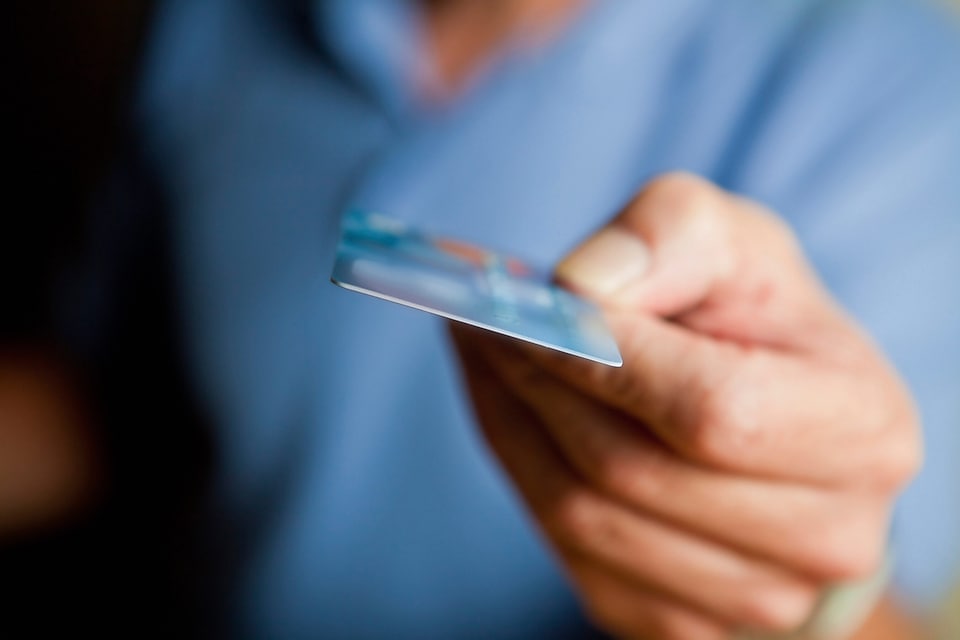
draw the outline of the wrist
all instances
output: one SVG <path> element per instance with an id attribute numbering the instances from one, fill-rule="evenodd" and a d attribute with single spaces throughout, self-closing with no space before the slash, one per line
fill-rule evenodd
<path id="1" fill-rule="evenodd" d="M 892 568 L 892 561 L 889 555 L 873 574 L 858 581 L 829 586 L 824 590 L 808 620 L 797 631 L 784 635 L 774 635 L 756 634 L 750 632 L 738 634 L 735 640 L 850 640 L 861 627 L 879 603 L 889 584 Z"/>

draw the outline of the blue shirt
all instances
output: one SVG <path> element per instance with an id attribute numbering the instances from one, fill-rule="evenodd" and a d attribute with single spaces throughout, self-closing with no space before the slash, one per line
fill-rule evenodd
<path id="1" fill-rule="evenodd" d="M 569 587 L 476 433 L 442 323 L 415 312 L 339 290 L 328 282 L 339 215 L 350 203 L 551 264 L 615 212 L 649 179 L 667 170 L 690 170 L 773 207 L 791 223 L 829 288 L 879 342 L 909 382 L 924 413 L 928 465 L 901 502 L 894 534 L 898 586 L 917 603 L 929 603 L 946 585 L 957 567 L 960 526 L 960 35 L 945 13 L 908 0 L 674 0 L 598 0 L 566 31 L 542 47 L 513 42 L 483 67 L 460 98 L 444 106 L 423 105 L 410 85 L 431 73 L 418 43 L 416 11 L 400 0 L 329 0 L 298 4 L 250 0 L 169 0 L 154 29 L 138 107 L 139 132 L 169 204 L 174 242 L 174 273 L 190 381 L 213 423 L 218 463 L 208 510 L 210 566 L 230 567 L 219 623 L 236 636 L 283 638 L 563 637 L 589 633 Z"/>

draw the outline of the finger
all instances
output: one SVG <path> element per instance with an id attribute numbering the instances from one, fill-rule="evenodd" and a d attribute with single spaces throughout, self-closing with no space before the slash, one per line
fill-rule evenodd
<path id="1" fill-rule="evenodd" d="M 809 611 L 816 596 L 814 586 L 798 576 L 624 508 L 605 498 L 579 480 L 538 425 L 536 417 L 508 391 L 494 371 L 485 365 L 474 340 L 459 340 L 464 361 L 468 387 L 475 401 L 484 432 L 548 538 L 564 554 L 574 553 L 591 559 L 628 579 L 736 624 L 764 630 L 790 629 L 801 623 Z"/>
<path id="2" fill-rule="evenodd" d="M 474 339 L 478 330 L 460 325 L 452 325 L 451 330 L 461 358 L 463 375 L 484 437 L 528 507 L 538 518 L 555 510 L 585 490 L 583 484 L 558 452 L 555 445 L 547 436 L 534 413 L 509 390 L 482 354 L 482 343 Z"/>
<path id="3" fill-rule="evenodd" d="M 764 480 L 718 472 L 683 460 L 655 440 L 643 426 L 615 409 L 602 405 L 550 375 L 535 364 L 505 350 L 488 351 L 494 368 L 544 425 L 568 462 L 595 488 L 629 506 L 660 516 L 687 530 L 715 539 L 822 581 L 855 579 L 868 574 L 880 563 L 885 544 L 889 513 L 887 496 Z"/>
<path id="4" fill-rule="evenodd" d="M 814 583 L 795 574 L 690 533 L 640 512 L 627 509 L 585 487 L 577 493 L 570 493 L 550 510 L 538 514 L 538 520 L 562 554 L 575 554 L 588 558 L 599 566 L 632 582 L 738 626 L 774 631 L 792 630 L 806 619 L 816 599 L 817 588 Z"/>
<path id="5" fill-rule="evenodd" d="M 571 254 L 557 269 L 557 277 L 598 300 L 607 312 L 626 364 L 621 371 L 578 365 L 566 376 L 585 390 L 648 422 L 664 440 L 698 461 L 743 472 L 827 482 L 861 476 L 897 487 L 919 467 L 920 449 L 912 406 L 901 386 L 867 341 L 837 309 L 808 267 L 790 231 L 775 216 L 692 175 L 673 175 L 653 181 L 613 222 Z M 569 359 L 556 362 L 563 375 Z M 667 324 L 655 316 L 669 316 L 676 321 Z M 821 462 L 811 469 L 811 455 Z"/>
<path id="6" fill-rule="evenodd" d="M 560 262 L 555 273 L 559 281 L 600 303 L 605 309 L 627 309 L 665 317 L 675 317 L 720 299 L 723 308 L 749 309 L 745 322 L 726 323 L 725 331 L 734 339 L 756 343 L 792 345 L 807 334 L 790 330 L 800 324 L 807 326 L 815 319 L 836 320 L 834 305 L 825 303 L 826 295 L 811 272 L 790 230 L 780 219 L 751 202 L 728 193 L 699 178 L 684 174 L 672 174 L 654 180 L 610 223 Z"/>
<path id="7" fill-rule="evenodd" d="M 642 588 L 616 575 L 601 569 L 588 560 L 573 557 L 567 563 L 588 614 L 599 626 L 620 638 L 644 638 L 660 640 L 723 640 L 730 637 L 729 625 L 719 618 L 692 608 L 654 591 Z"/>
<path id="8" fill-rule="evenodd" d="M 839 486 L 858 485 L 886 490 L 898 486 L 915 471 L 919 457 L 919 438 L 904 434 L 915 424 L 910 403 L 889 379 L 866 373 L 862 375 L 775 351 L 746 347 L 701 336 L 668 322 L 651 317 L 616 313 L 609 320 L 620 342 L 625 364 L 619 369 L 597 365 L 577 358 L 560 357 L 542 349 L 523 348 L 525 354 L 547 370 L 588 395 L 613 406 L 648 425 L 660 439 L 683 456 L 709 467 L 761 477 Z"/>

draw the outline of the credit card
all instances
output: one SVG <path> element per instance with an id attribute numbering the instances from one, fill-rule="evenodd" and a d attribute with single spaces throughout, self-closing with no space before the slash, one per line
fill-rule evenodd
<path id="1" fill-rule="evenodd" d="M 331 282 L 345 288 L 538 345 L 614 367 L 622 366 L 622 359 L 616 343 L 598 308 L 593 304 L 550 282 L 548 275 L 531 267 L 521 260 L 454 239 L 431 236 L 393 219 L 361 210 L 352 210 L 344 217 Z"/>

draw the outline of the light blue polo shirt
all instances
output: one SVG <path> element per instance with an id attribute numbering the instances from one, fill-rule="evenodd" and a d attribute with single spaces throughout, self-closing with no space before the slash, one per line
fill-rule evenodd
<path id="1" fill-rule="evenodd" d="M 339 213 L 356 204 L 442 232 L 510 251 L 548 266 L 618 210 L 649 179 L 667 170 L 690 170 L 769 205 L 788 219 L 830 289 L 879 342 L 909 382 L 923 410 L 928 466 L 902 500 L 894 532 L 898 586 L 914 603 L 930 603 L 956 572 L 960 542 L 960 34 L 946 13 L 908 0 L 596 0 L 571 27 L 543 46 L 512 42 L 477 74 L 461 97 L 446 106 L 425 106 L 410 86 L 431 75 L 418 42 L 418 15 L 402 0 L 170 0 L 164 3 L 152 38 L 139 101 L 138 127 L 169 203 L 175 242 L 175 275 L 192 385 L 213 421 L 218 464 L 206 522 L 217 537 L 198 573 L 230 566 L 216 622 L 237 638 L 559 638 L 590 634 L 572 592 L 478 436 L 442 323 L 422 314 L 341 290 L 328 283 Z"/>

